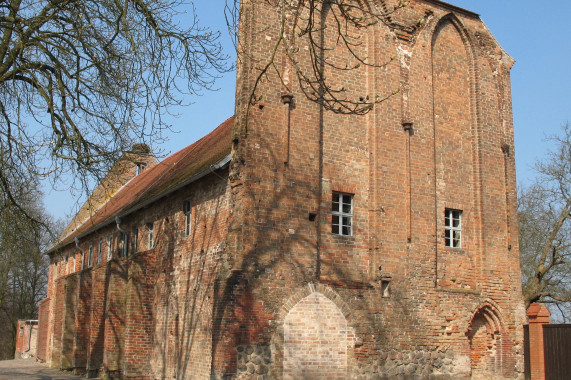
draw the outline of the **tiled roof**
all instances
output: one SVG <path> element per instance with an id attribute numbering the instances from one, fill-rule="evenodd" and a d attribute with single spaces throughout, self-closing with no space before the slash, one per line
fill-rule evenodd
<path id="1" fill-rule="evenodd" d="M 136 176 L 121 189 L 80 226 L 57 243 L 47 252 L 50 253 L 74 241 L 76 237 L 98 228 L 114 220 L 115 216 L 122 215 L 136 209 L 138 205 L 151 201 L 155 198 L 175 190 L 182 184 L 206 170 L 212 165 L 219 163 L 231 153 L 231 139 L 234 116 L 225 121 L 213 131 L 191 145 L 171 155 L 158 164 Z"/>

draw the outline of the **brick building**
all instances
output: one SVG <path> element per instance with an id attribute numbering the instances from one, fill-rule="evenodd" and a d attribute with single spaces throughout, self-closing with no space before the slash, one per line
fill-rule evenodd
<path id="1" fill-rule="evenodd" d="M 280 12 L 263 0 L 241 0 L 240 59 L 237 70 L 236 114 L 207 136 L 134 177 L 132 173 L 112 182 L 110 196 L 98 197 L 86 206 L 93 217 L 79 217 L 49 254 L 51 259 L 48 297 L 41 305 L 38 355 L 58 367 L 128 378 L 282 378 L 286 379 L 405 378 L 521 378 L 523 369 L 522 325 L 526 319 L 521 295 L 509 72 L 513 62 L 494 39 L 477 14 L 436 0 L 417 0 L 391 15 L 389 22 L 349 31 L 360 39 L 355 49 L 375 62 L 348 70 L 321 69 L 333 83 L 342 83 L 347 97 L 360 100 L 395 93 L 363 115 L 346 115 L 325 110 L 324 103 L 309 101 L 294 78 L 295 69 L 311 65 L 303 35 L 296 42 L 299 66 L 294 67 L 281 47 L 271 54 L 282 33 Z M 332 26 L 335 12 L 324 8 L 321 13 L 324 53 L 341 66 L 352 59 L 337 43 Z M 259 67 L 273 67 L 258 82 Z M 390 9 L 396 2 L 385 0 L 378 5 Z"/>

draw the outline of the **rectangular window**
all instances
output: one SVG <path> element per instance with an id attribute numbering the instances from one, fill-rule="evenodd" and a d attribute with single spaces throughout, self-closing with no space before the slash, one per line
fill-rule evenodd
<path id="1" fill-rule="evenodd" d="M 90 244 L 88 254 L 88 261 L 87 266 L 88 268 L 92 266 L 93 250 L 93 246 L 94 245 Z"/>
<path id="2" fill-rule="evenodd" d="M 353 215 L 353 195 L 344 193 L 333 192 L 332 197 L 332 233 L 338 235 L 351 236 L 353 233 L 352 223 Z"/>
<path id="3" fill-rule="evenodd" d="M 145 169 L 146 167 L 145 163 L 137 163 L 136 166 L 136 175 L 138 175 L 142 173 Z"/>
<path id="4" fill-rule="evenodd" d="M 138 236 L 139 230 L 137 226 L 135 229 L 134 227 L 133 233 L 134 237 L 133 238 L 133 251 L 134 253 L 138 252 Z"/>
<path id="5" fill-rule="evenodd" d="M 148 249 L 152 249 L 154 246 L 154 224 L 152 223 L 148 223 L 146 224 L 147 230 L 147 247 Z"/>
<path id="6" fill-rule="evenodd" d="M 461 222 L 462 210 L 445 209 L 445 247 L 460 248 L 461 246 Z"/>
<path id="7" fill-rule="evenodd" d="M 120 257 L 127 257 L 129 252 L 128 245 L 129 241 L 128 234 L 124 232 L 122 232 L 121 235 L 121 242 L 120 253 Z"/>
<path id="8" fill-rule="evenodd" d="M 109 235 L 107 238 L 107 259 L 108 261 L 111 260 L 112 256 L 112 235 Z"/>
<path id="9" fill-rule="evenodd" d="M 98 247 L 97 265 L 99 265 L 101 263 L 102 257 L 102 252 L 103 240 L 99 240 Z"/>
<path id="10" fill-rule="evenodd" d="M 184 224 L 185 232 L 185 237 L 189 237 L 191 233 L 191 204 L 190 200 L 185 200 L 183 203 L 183 210 L 185 218 L 185 226 Z"/>

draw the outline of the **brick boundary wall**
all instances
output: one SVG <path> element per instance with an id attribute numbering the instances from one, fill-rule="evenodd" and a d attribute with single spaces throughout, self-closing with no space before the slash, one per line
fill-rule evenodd
<path id="1" fill-rule="evenodd" d="M 45 362 L 47 358 L 48 334 L 49 315 L 50 305 L 50 299 L 46 298 L 40 302 L 38 313 L 38 328 L 37 359 L 43 362 Z"/>

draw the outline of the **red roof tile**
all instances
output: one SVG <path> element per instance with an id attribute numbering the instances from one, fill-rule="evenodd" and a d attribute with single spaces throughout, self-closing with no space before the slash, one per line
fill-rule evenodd
<path id="1" fill-rule="evenodd" d="M 72 242 L 75 237 L 108 223 L 113 220 L 116 216 L 129 211 L 146 202 L 150 201 L 155 197 L 162 195 L 174 190 L 185 181 L 202 172 L 207 168 L 222 161 L 231 151 L 231 139 L 234 116 L 225 121 L 213 131 L 191 145 L 171 155 L 158 164 L 136 176 L 95 212 L 93 216 L 51 248 L 48 253 L 52 252 Z"/>

